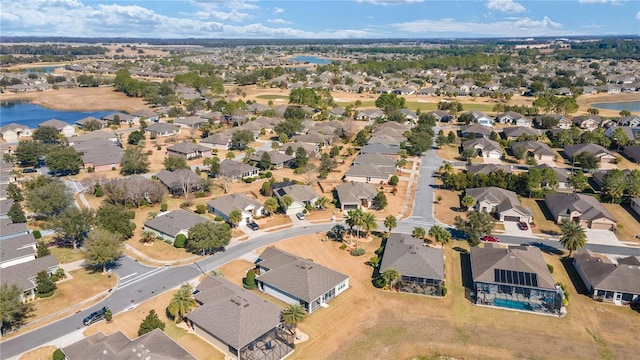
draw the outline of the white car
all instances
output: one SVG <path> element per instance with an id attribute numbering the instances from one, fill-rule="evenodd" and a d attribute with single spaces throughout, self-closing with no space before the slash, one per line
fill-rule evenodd
<path id="1" fill-rule="evenodd" d="M 305 214 L 302 212 L 298 212 L 300 213 L 296 213 L 296 217 L 301 220 L 305 220 Z"/>

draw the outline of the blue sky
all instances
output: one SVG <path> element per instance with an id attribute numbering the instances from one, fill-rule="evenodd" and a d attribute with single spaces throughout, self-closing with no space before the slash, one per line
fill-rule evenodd
<path id="1" fill-rule="evenodd" d="M 4 36 L 134 37 L 167 38 L 402 38 L 515 37 L 640 34 L 640 0 L 542 0 L 534 1 L 500 0 L 435 1 L 429 0 L 295 0 L 280 1 L 260 0 L 0 0 L 0 33 Z"/>

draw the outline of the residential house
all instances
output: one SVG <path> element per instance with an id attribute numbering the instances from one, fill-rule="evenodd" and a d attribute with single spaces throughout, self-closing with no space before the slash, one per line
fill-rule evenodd
<path id="1" fill-rule="evenodd" d="M 559 224 L 565 220 L 578 222 L 583 228 L 614 230 L 618 222 L 615 217 L 609 213 L 597 199 L 589 195 L 574 193 L 563 193 L 559 194 L 545 194 L 545 204 L 549 210 L 554 220 Z"/>
<path id="2" fill-rule="evenodd" d="M 287 215 L 292 215 L 304 211 L 309 206 L 314 206 L 320 196 L 313 190 L 312 186 L 295 184 L 281 187 L 274 189 L 274 194 L 279 198 L 288 195 L 292 197 L 293 203 L 284 210 Z"/>
<path id="3" fill-rule="evenodd" d="M 475 301 L 477 305 L 497 307 L 507 309 L 559 315 L 562 307 L 563 292 L 556 285 L 539 248 L 532 246 L 511 246 L 504 248 L 497 244 L 486 243 L 483 248 L 477 247 L 471 248 L 470 257 L 473 285 L 472 291 L 475 295 Z"/>
<path id="4" fill-rule="evenodd" d="M 497 115 L 496 119 L 499 123 L 504 124 L 512 124 L 516 126 L 531 127 L 533 122 L 528 118 L 519 113 L 510 111 Z"/>
<path id="5" fill-rule="evenodd" d="M 259 256 L 255 263 L 260 268 L 260 274 L 256 279 L 259 289 L 265 293 L 289 304 L 301 304 L 309 315 L 321 307 L 328 307 L 327 303 L 349 288 L 349 276 L 323 266 L 317 263 L 294 255 L 273 247 L 267 247 Z"/>
<path id="6" fill-rule="evenodd" d="M 145 231 L 151 231 L 164 240 L 173 243 L 179 234 L 188 235 L 188 230 L 198 223 L 202 223 L 209 222 L 209 220 L 194 213 L 180 209 L 162 213 L 152 219 L 145 221 L 143 229 Z"/>
<path id="7" fill-rule="evenodd" d="M 29 234 L 29 229 L 25 223 L 13 223 L 9 217 L 4 219 L 0 219 L 0 240 L 4 240 L 23 235 Z"/>
<path id="8" fill-rule="evenodd" d="M 444 272 L 444 256 L 443 249 L 424 246 L 423 240 L 417 239 L 409 234 L 397 233 L 391 233 L 388 238 L 384 247 L 384 253 L 380 264 L 379 273 L 383 273 L 389 269 L 395 269 L 400 273 L 401 277 L 396 283 L 396 287 L 403 292 L 413 293 L 425 295 L 442 296 L 442 289 L 445 277 Z"/>
<path id="9" fill-rule="evenodd" d="M 415 89 L 408 87 L 404 86 L 406 87 L 402 87 L 394 89 L 392 91 L 393 94 L 402 95 L 412 95 L 415 93 Z"/>
<path id="10" fill-rule="evenodd" d="M 358 166 L 368 164 L 387 167 L 391 168 L 396 169 L 396 160 L 392 157 L 380 154 L 374 153 L 369 153 L 365 154 L 362 154 L 356 157 L 353 162 L 351 166 Z"/>
<path id="11" fill-rule="evenodd" d="M 438 122 L 451 122 L 453 117 L 446 111 L 442 110 L 436 110 L 428 113 L 428 115 L 430 115 L 434 117 Z"/>
<path id="12" fill-rule="evenodd" d="M 640 126 L 640 116 L 634 115 L 630 115 L 628 116 L 624 116 L 620 118 L 620 123 L 624 126 L 636 127 Z"/>
<path id="13" fill-rule="evenodd" d="M 467 166 L 467 172 L 472 173 L 477 175 L 482 174 L 489 175 L 487 174 L 495 173 L 501 171 L 505 174 L 513 172 L 512 166 L 508 165 L 498 164 L 494 164 L 488 163 L 490 164 L 481 164 L 471 165 Z"/>
<path id="14" fill-rule="evenodd" d="M 225 358 L 243 360 L 278 360 L 283 359 L 294 350 L 293 345 L 293 335 L 283 326 L 281 317 L 282 309 L 275 304 L 262 298 L 250 291 L 233 284 L 224 278 L 207 276 L 197 287 L 194 297 L 199 307 L 186 314 L 186 321 L 196 334 L 225 354 Z"/>
<path id="15" fill-rule="evenodd" d="M 328 113 L 329 113 L 329 117 L 335 119 L 341 119 L 344 117 L 345 113 L 345 109 L 340 107 L 336 107 L 331 109 L 330 109 Z"/>
<path id="16" fill-rule="evenodd" d="M 540 162 L 553 162 L 557 156 L 556 152 L 545 143 L 538 141 L 523 141 L 519 142 L 515 142 L 511 143 L 510 147 L 512 154 L 515 148 L 522 147 L 526 150 L 526 156 L 531 157 Z"/>
<path id="17" fill-rule="evenodd" d="M 167 155 L 178 156 L 185 158 L 188 160 L 196 158 L 205 157 L 211 157 L 212 153 L 211 149 L 205 146 L 193 143 L 194 142 L 183 142 L 167 147 Z"/>
<path id="18" fill-rule="evenodd" d="M 230 132 L 221 132 L 209 136 L 206 138 L 199 141 L 201 145 L 213 148 L 213 149 L 226 150 L 230 149 L 231 145 L 231 138 L 232 136 Z"/>
<path id="19" fill-rule="evenodd" d="M 272 109 L 270 107 L 266 105 L 255 102 L 256 103 L 254 103 L 247 105 L 247 110 L 252 113 L 254 114 L 258 114 Z"/>
<path id="20" fill-rule="evenodd" d="M 87 133 L 73 136 L 67 139 L 69 146 L 73 146 L 77 143 L 82 142 L 91 142 L 97 140 L 107 140 L 111 142 L 115 145 L 119 146 L 121 145 L 118 134 L 117 134 L 112 131 L 108 130 L 98 130 Z"/>
<path id="21" fill-rule="evenodd" d="M 385 116 L 384 112 L 380 110 L 374 109 L 367 109 L 365 110 L 359 111 L 356 116 L 356 120 L 374 121 L 379 119 L 383 119 Z"/>
<path id="22" fill-rule="evenodd" d="M 0 127 L 0 136 L 8 143 L 14 143 L 18 142 L 21 138 L 30 137 L 32 134 L 32 130 L 25 125 L 15 123 L 11 123 Z"/>
<path id="23" fill-rule="evenodd" d="M 474 110 L 470 112 L 473 116 L 475 120 L 476 123 L 482 125 L 491 127 L 492 125 L 493 127 L 494 120 L 492 117 L 480 111 Z"/>
<path id="24" fill-rule="evenodd" d="M 173 171 L 162 170 L 156 174 L 157 179 L 166 187 L 172 195 L 178 196 L 201 189 L 202 185 L 202 178 L 190 169 L 177 169 Z"/>
<path id="25" fill-rule="evenodd" d="M 108 122 L 105 120 L 96 118 L 92 116 L 90 116 L 79 120 L 74 123 L 78 126 L 84 129 L 87 125 L 93 122 L 97 122 L 99 124 L 100 128 L 104 128 L 108 126 Z"/>
<path id="26" fill-rule="evenodd" d="M 346 172 L 344 176 L 345 181 L 353 182 L 374 183 L 387 183 L 391 177 L 395 172 L 395 167 L 391 167 L 387 166 L 368 163 L 363 163 L 363 164 L 351 166 Z"/>
<path id="27" fill-rule="evenodd" d="M 229 222 L 229 214 L 234 210 L 239 210 L 242 215 L 241 223 L 250 223 L 255 216 L 260 216 L 265 215 L 265 211 L 263 205 L 256 200 L 243 194 L 229 194 L 209 201 L 207 202 L 208 210 L 217 216 L 221 216 L 225 221 Z"/>
<path id="28" fill-rule="evenodd" d="M 617 129 L 621 129 L 621 130 L 627 137 L 632 143 L 638 138 L 640 131 L 640 127 L 620 126 L 612 125 L 607 128 L 604 132 L 605 136 L 606 136 L 614 141 L 614 133 Z"/>
<path id="29" fill-rule="evenodd" d="M 14 203 L 14 199 L 0 199 L 0 219 L 7 219 L 9 218 L 8 213 Z"/>
<path id="30" fill-rule="evenodd" d="M 498 159 L 502 158 L 503 151 L 500 144 L 487 138 L 476 138 L 476 139 L 464 141 L 461 148 L 466 149 L 471 148 L 476 150 L 478 157 Z"/>
<path id="31" fill-rule="evenodd" d="M 258 168 L 242 162 L 235 161 L 235 160 L 226 159 L 221 162 L 217 175 L 218 177 L 222 176 L 230 178 L 233 181 L 238 181 L 250 177 L 259 176 L 259 170 Z"/>
<path id="32" fill-rule="evenodd" d="M 616 163 L 616 155 L 611 152 L 598 144 L 590 143 L 585 144 L 579 144 L 567 146 L 564 148 L 563 152 L 569 160 L 574 160 L 575 156 L 579 155 L 581 153 L 586 152 L 594 154 L 598 158 L 600 159 L 600 163 Z"/>
<path id="33" fill-rule="evenodd" d="M 101 119 L 111 124 L 121 123 L 126 124 L 137 124 L 139 121 L 140 117 L 121 112 L 115 112 L 117 113 L 113 113 L 103 116 Z"/>
<path id="34" fill-rule="evenodd" d="M 493 128 L 479 124 L 475 123 L 466 126 L 462 126 L 460 130 L 460 137 L 467 138 L 475 137 L 476 138 L 489 137 L 493 131 Z"/>
<path id="35" fill-rule="evenodd" d="M 197 359 L 160 329 L 154 329 L 154 330 L 139 337 L 133 340 L 129 338 L 122 332 L 118 331 L 107 336 L 102 332 L 95 333 L 72 344 L 61 348 L 66 360 L 107 359 L 117 360 L 134 359 L 164 359 L 187 360 L 195 360 Z"/>
<path id="36" fill-rule="evenodd" d="M 139 119 L 144 119 L 147 121 L 153 122 L 157 122 L 159 120 L 158 118 L 158 114 L 155 112 L 150 110 L 142 109 L 144 110 L 139 110 L 134 112 L 133 115 Z"/>
<path id="37" fill-rule="evenodd" d="M 419 117 L 415 111 L 408 109 L 404 108 L 399 110 L 404 116 L 407 121 L 414 124 L 418 123 Z"/>
<path id="38" fill-rule="evenodd" d="M 581 116 L 574 117 L 573 121 L 574 125 L 580 128 L 588 131 L 592 131 L 599 127 L 602 121 L 602 117 L 598 115 L 587 115 Z"/>
<path id="39" fill-rule="evenodd" d="M 594 300 L 613 303 L 617 305 L 628 305 L 632 301 L 640 297 L 640 256 L 629 256 L 613 261 L 609 258 L 603 255 L 596 254 L 586 248 L 576 253 L 573 260 L 573 264 L 580 277 L 588 290 L 589 294 Z"/>
<path id="40" fill-rule="evenodd" d="M 605 177 L 609 174 L 611 170 L 599 170 L 594 172 L 589 180 L 592 185 L 593 189 L 597 191 L 601 191 L 604 185 Z M 629 182 L 629 178 L 631 174 L 631 170 L 629 169 L 620 170 L 624 176 L 626 181 Z"/>
<path id="41" fill-rule="evenodd" d="M 396 145 L 378 144 L 367 144 L 361 149 L 360 154 L 371 154 L 394 155 L 398 155 L 400 150 L 401 150 L 400 146 Z"/>
<path id="42" fill-rule="evenodd" d="M 633 211 L 635 211 L 636 214 L 640 216 L 640 198 L 636 197 L 630 200 L 630 206 Z"/>
<path id="43" fill-rule="evenodd" d="M 97 172 L 121 169 L 121 159 L 124 153 L 123 149 L 118 144 L 104 138 L 96 137 L 92 139 L 88 138 L 85 140 L 83 135 L 83 141 L 78 141 L 79 136 L 70 137 L 70 145 L 81 155 L 84 169 L 92 169 Z M 102 131 L 95 131 L 85 135 L 97 133 L 105 133 Z"/>
<path id="44" fill-rule="evenodd" d="M 473 208 L 475 211 L 493 214 L 498 220 L 503 221 L 532 223 L 533 219 L 533 214 L 531 210 L 521 205 L 519 200 L 515 192 L 496 187 L 486 187 L 484 188 L 474 188 L 466 189 L 465 193 L 475 199 L 475 204 Z"/>
<path id="45" fill-rule="evenodd" d="M 541 128 L 542 126 L 542 118 L 546 117 L 550 117 L 555 119 L 559 121 L 558 122 L 557 128 L 562 129 L 570 129 L 573 125 L 573 121 L 570 119 L 562 115 L 558 114 L 545 114 L 543 115 L 537 115 L 534 117 L 534 121 L 533 121 L 536 126 L 536 127 Z"/>
<path id="46" fill-rule="evenodd" d="M 174 124 L 184 128 L 197 129 L 198 129 L 204 125 L 208 122 L 208 119 L 198 116 L 190 116 L 186 117 L 183 117 L 174 119 L 173 122 Z"/>
<path id="47" fill-rule="evenodd" d="M 36 241 L 31 232 L 29 234 L 17 236 L 9 239 L 2 240 L 1 245 L 2 250 L 0 253 L 0 269 L 5 268 L 36 259 Z"/>
<path id="48" fill-rule="evenodd" d="M 503 129 L 502 133 L 502 137 L 507 140 L 515 140 L 520 137 L 524 136 L 537 139 L 540 135 L 539 132 L 529 127 L 519 126 L 513 127 L 507 127 Z"/>
<path id="49" fill-rule="evenodd" d="M 346 211 L 364 207 L 368 208 L 372 206 L 373 199 L 377 194 L 377 190 L 374 185 L 369 183 L 353 182 L 341 184 L 336 186 L 336 194 L 341 210 Z"/>
<path id="50" fill-rule="evenodd" d="M 66 137 L 72 137 L 75 133 L 75 128 L 69 124 L 63 121 L 55 119 L 51 119 L 38 124 L 38 128 L 45 127 L 53 127 L 61 133 Z"/>
<path id="51" fill-rule="evenodd" d="M 21 290 L 21 297 L 23 301 L 34 300 L 36 296 L 36 277 L 39 272 L 45 271 L 52 275 L 59 269 L 59 264 L 54 255 L 48 255 L 29 261 L 23 262 L 10 266 L 2 268 L 0 274 L 0 283 L 9 285 L 14 284 Z M 4 244 L 4 239 L 2 243 Z"/>
<path id="52" fill-rule="evenodd" d="M 558 182 L 557 185 L 556 190 L 573 190 L 573 187 L 570 182 L 570 178 L 571 174 L 570 170 L 563 168 L 554 167 L 547 164 L 536 165 L 535 168 L 542 170 L 546 168 L 552 169 L 556 175 L 556 178 Z M 544 187 L 549 187 L 549 183 L 544 178 L 541 185 Z"/>
<path id="53" fill-rule="evenodd" d="M 278 152 L 285 154 L 290 150 L 287 149 L 291 148 L 291 153 L 296 154 L 299 148 L 303 148 L 307 154 L 308 158 L 312 159 L 316 158 L 319 151 L 320 151 L 317 145 L 311 143 L 297 142 L 290 142 L 286 144 L 286 149 L 284 145 L 278 149 Z"/>
<path id="54" fill-rule="evenodd" d="M 145 128 L 145 132 L 148 132 L 152 138 L 164 137 L 176 135 L 181 133 L 181 129 L 179 126 L 167 123 L 153 123 Z"/>
<path id="55" fill-rule="evenodd" d="M 266 152 L 269 156 L 271 162 L 271 166 L 276 169 L 281 169 L 285 167 L 290 167 L 291 163 L 295 156 L 285 154 L 274 150 Z M 264 151 L 258 151 L 249 157 L 249 161 L 255 164 L 259 163 L 261 161 Z"/>
<path id="56" fill-rule="evenodd" d="M 316 132 L 314 132 L 307 134 L 301 134 L 293 136 L 290 140 L 293 142 L 299 142 L 303 143 L 312 144 L 315 146 L 315 152 L 318 152 L 319 149 L 325 146 L 329 146 L 334 142 L 335 135 L 331 134 L 332 135 L 327 135 Z"/>

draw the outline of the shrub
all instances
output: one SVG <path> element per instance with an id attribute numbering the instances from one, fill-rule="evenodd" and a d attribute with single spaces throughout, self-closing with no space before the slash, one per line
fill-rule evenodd
<path id="1" fill-rule="evenodd" d="M 168 207 L 167 203 L 162 203 L 160 209 L 163 212 L 167 211 Z"/>
<path id="2" fill-rule="evenodd" d="M 161 146 L 157 146 L 157 150 L 160 151 L 161 150 Z"/>
<path id="3" fill-rule="evenodd" d="M 57 349 L 53 352 L 52 359 L 55 360 L 65 360 L 66 356 L 64 354 L 61 350 L 62 349 Z"/>
<path id="4" fill-rule="evenodd" d="M 446 287 L 442 287 L 441 291 L 441 295 L 442 297 L 446 296 L 447 292 L 447 288 Z"/>
<path id="5" fill-rule="evenodd" d="M 199 192 L 195 192 L 194 194 L 195 198 L 202 198 L 206 197 L 206 193 L 201 191 Z"/>
<path id="6" fill-rule="evenodd" d="M 196 205 L 196 213 L 201 214 L 205 214 L 207 210 L 207 205 L 203 204 L 200 204 Z"/>
<path id="7" fill-rule="evenodd" d="M 107 311 L 105 313 L 105 319 L 108 323 L 109 322 L 112 320 L 113 314 L 111 310 L 112 309 L 107 309 Z"/>
<path id="8" fill-rule="evenodd" d="M 33 232 L 32 233 L 35 239 L 40 239 L 42 236 L 40 231 L 38 230 L 33 230 Z"/>
<path id="9" fill-rule="evenodd" d="M 95 189 L 94 195 L 97 197 L 100 197 L 104 196 L 104 192 L 101 186 L 97 186 Z"/>
<path id="10" fill-rule="evenodd" d="M 242 180 L 246 183 L 251 183 L 255 181 L 257 179 L 254 177 L 247 177 L 249 178 L 245 178 Z"/>
<path id="11" fill-rule="evenodd" d="M 268 171 L 263 175 L 267 178 L 272 178 L 273 174 L 272 176 L 272 172 Z"/>
<path id="12" fill-rule="evenodd" d="M 256 288 L 255 276 L 255 272 L 253 269 L 249 269 L 251 270 L 248 270 L 245 278 L 243 278 L 243 287 L 246 289 L 251 290 Z"/>
<path id="13" fill-rule="evenodd" d="M 151 178 L 153 180 L 158 180 L 157 176 L 156 175 L 152 175 Z"/>
<path id="14" fill-rule="evenodd" d="M 383 245 L 382 247 L 381 245 L 375 252 L 376 255 L 381 255 L 383 253 L 384 249 Z"/>
<path id="15" fill-rule="evenodd" d="M 148 155 L 152 155 L 153 154 L 153 150 L 149 150 L 145 153 Z"/>
<path id="16" fill-rule="evenodd" d="M 381 276 L 379 276 L 374 279 L 373 283 L 376 288 L 384 288 L 386 285 L 386 280 Z"/>
<path id="17" fill-rule="evenodd" d="M 347 249 L 347 245 L 346 244 L 342 244 L 340 247 L 340 250 L 345 250 Z"/>
<path id="18" fill-rule="evenodd" d="M 92 173 L 96 170 L 92 167 L 88 167 L 87 170 L 88 173 Z"/>
<path id="19" fill-rule="evenodd" d="M 178 234 L 175 239 L 174 244 L 173 244 L 175 248 L 184 248 L 187 239 L 185 235 L 183 234 Z"/>
<path id="20" fill-rule="evenodd" d="M 220 222 L 224 221 L 223 217 L 219 216 L 216 216 L 214 219 L 215 221 Z"/>
<path id="21" fill-rule="evenodd" d="M 391 177 L 389 181 L 389 185 L 396 186 L 398 184 L 399 180 L 398 176 L 395 175 L 391 176 Z"/>
<path id="22" fill-rule="evenodd" d="M 59 268 L 55 273 L 51 275 L 51 280 L 54 282 L 56 282 L 62 279 L 66 278 L 66 275 L 63 268 Z"/>
<path id="23" fill-rule="evenodd" d="M 361 248 L 357 248 L 350 251 L 350 255 L 355 256 L 361 256 L 365 254 L 365 249 Z"/>
<path id="24" fill-rule="evenodd" d="M 134 218 L 135 220 L 135 211 L 131 210 L 129 211 L 127 211 L 127 216 L 128 218 L 133 220 Z"/>
<path id="25" fill-rule="evenodd" d="M 552 272 L 552 275 L 554 271 L 554 267 L 552 265 L 548 264 L 547 265 L 547 266 L 551 274 Z"/>
<path id="26" fill-rule="evenodd" d="M 39 293 L 36 295 L 40 298 L 46 298 L 51 297 L 54 293 L 54 291 L 51 291 L 49 292 L 41 294 Z"/>

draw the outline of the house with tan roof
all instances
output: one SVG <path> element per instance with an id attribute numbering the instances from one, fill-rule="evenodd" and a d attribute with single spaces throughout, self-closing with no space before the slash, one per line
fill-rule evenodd
<path id="1" fill-rule="evenodd" d="M 15 123 L 11 123 L 0 127 L 0 136 L 8 143 L 16 143 L 22 138 L 28 137 L 32 136 L 32 130 L 29 128 L 27 126 Z"/>
<path id="2" fill-rule="evenodd" d="M 349 276 L 328 268 L 317 263 L 307 260 L 273 247 L 267 247 L 259 256 L 255 263 L 260 268 L 260 274 L 256 279 L 259 290 L 289 304 L 301 304 L 310 315 L 321 307 L 328 307 L 327 303 L 349 288 Z"/>
<path id="3" fill-rule="evenodd" d="M 188 160 L 201 157 L 210 157 L 212 153 L 211 149 L 205 146 L 190 142 L 185 141 L 171 146 L 167 147 L 167 155 L 175 156 L 179 156 L 187 159 Z"/>
<path id="4" fill-rule="evenodd" d="M 238 181 L 249 177 L 258 176 L 259 174 L 259 169 L 251 165 L 241 162 L 229 159 L 226 159 L 221 162 L 216 176 L 224 176 L 229 178 L 233 181 Z"/>
<path id="5" fill-rule="evenodd" d="M 587 249 L 583 249 L 576 253 L 573 260 L 573 264 L 589 292 L 589 294 L 594 300 L 613 303 L 617 305 L 627 305 L 632 301 L 640 297 L 640 256 L 629 256 L 613 261 L 609 258 L 603 255 L 598 255 Z"/>

